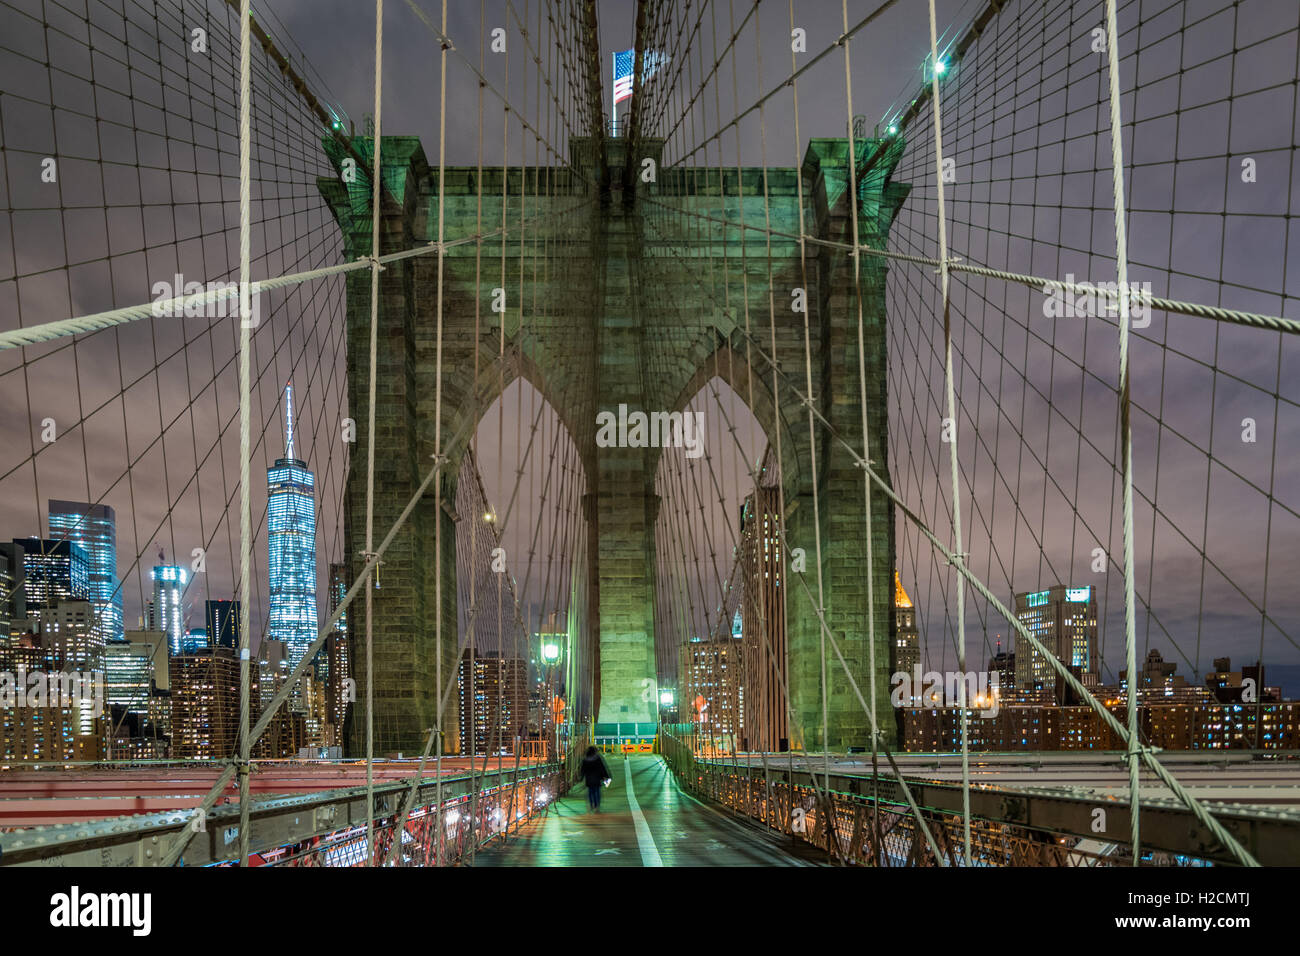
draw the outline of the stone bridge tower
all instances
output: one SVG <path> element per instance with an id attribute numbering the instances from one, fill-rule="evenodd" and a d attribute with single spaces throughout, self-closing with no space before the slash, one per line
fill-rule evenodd
<path id="1" fill-rule="evenodd" d="M 376 748 L 381 752 L 419 751 L 436 712 L 434 530 L 442 522 L 443 680 L 456 664 L 455 475 L 474 428 L 503 385 L 522 375 L 551 403 L 578 448 L 586 476 L 588 624 L 598 636 L 596 698 L 575 709 L 602 722 L 655 721 L 655 472 L 660 454 L 682 454 L 680 449 L 597 448 L 595 416 L 602 410 L 680 411 L 715 373 L 747 398 L 771 442 L 781 424 L 788 542 L 808 553 L 808 584 L 816 595 L 813 473 L 817 473 L 826 618 L 863 692 L 877 681 L 880 727 L 892 737 L 896 724 L 889 703 L 894 552 L 893 513 L 887 498 L 874 494 L 874 567 L 866 563 L 863 474 L 846 451 L 818 427 L 815 464 L 809 445 L 808 410 L 782 378 L 774 395 L 771 368 L 744 337 L 745 306 L 763 343 L 770 343 L 769 288 L 773 297 L 779 367 L 802 391 L 805 380 L 804 314 L 792 311 L 792 289 L 806 286 L 814 403 L 850 445 L 862 446 L 856 302 L 851 244 L 848 140 L 812 139 L 801 168 L 668 169 L 646 183 L 637 174 L 645 159 L 660 161 L 661 141 L 639 138 L 627 139 L 574 139 L 566 167 L 447 168 L 443 188 L 446 239 L 485 235 L 445 251 L 442 438 L 452 464 L 442 473 L 442 514 L 428 492 L 385 557 L 374 622 Z M 406 505 L 432 462 L 435 420 L 436 254 L 390 263 L 380 275 L 376 433 L 375 528 L 381 536 Z M 384 137 L 381 255 L 417 247 L 437 239 L 439 185 L 417 138 Z M 816 613 L 796 581 L 787 599 L 790 687 L 795 716 L 810 750 L 822 747 L 821 634 Z M 887 474 L 884 259 L 861 257 L 871 459 Z M 903 142 L 858 140 L 859 165 L 875 157 L 859 184 L 861 241 L 880 247 L 908 188 L 889 179 Z M 370 273 L 358 270 L 347 277 L 349 405 L 359 427 L 355 449 L 366 449 Z M 354 183 L 322 178 L 318 185 L 339 221 L 348 257 L 370 256 L 371 185 L 362 171 Z M 869 746 L 869 722 L 829 648 L 829 746 Z M 365 459 L 355 453 L 346 494 L 345 539 L 354 576 L 364 562 Z M 868 675 L 866 575 L 874 576 L 877 674 Z M 806 282 L 797 239 L 799 218 L 797 177 L 802 177 L 805 229 L 831 244 L 806 246 Z M 364 637 L 359 625 L 351 630 L 353 672 L 364 687 Z M 495 289 L 505 289 L 505 369 L 498 369 L 501 315 L 492 311 Z M 770 273 L 766 233 L 721 223 L 761 225 L 771 215 Z M 325 146 L 340 171 L 348 154 L 334 140 Z M 373 156 L 373 140 L 354 137 L 355 155 Z M 364 726 L 355 720 L 350 734 L 354 751 L 364 743 Z"/>

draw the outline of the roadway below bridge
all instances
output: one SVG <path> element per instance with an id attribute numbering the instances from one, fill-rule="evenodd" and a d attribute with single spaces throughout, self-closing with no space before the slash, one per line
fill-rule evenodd
<path id="1" fill-rule="evenodd" d="M 575 787 L 504 842 L 479 852 L 474 865 L 487 867 L 570 866 L 654 867 L 663 866 L 822 866 L 825 858 L 815 850 L 700 801 L 680 789 L 661 756 L 639 755 L 624 757 L 606 756 L 612 779 L 611 785 L 603 790 L 600 812 L 589 812 L 585 784 Z"/>
<path id="2" fill-rule="evenodd" d="M 190 763 L 164 765 L 111 766 L 50 766 L 31 770 L 19 764 L 0 770 L 0 829 L 86 822 L 124 816 L 194 809 L 213 786 L 223 769 L 220 762 Z M 256 799 L 366 786 L 365 761 L 254 761 L 249 790 Z M 377 787 L 405 782 L 418 772 L 418 759 L 375 761 L 372 776 Z M 493 756 L 476 760 L 480 774 L 531 768 L 537 760 Z M 469 757 L 444 757 L 441 765 L 444 778 L 469 773 Z M 220 806 L 238 800 L 238 783 L 232 780 L 216 803 Z M 436 777 L 436 762 L 430 758 L 424 769 L 423 778 Z"/>

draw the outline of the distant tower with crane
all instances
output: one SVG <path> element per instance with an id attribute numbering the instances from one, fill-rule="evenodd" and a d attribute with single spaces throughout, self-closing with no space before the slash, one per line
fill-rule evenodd
<path id="1" fill-rule="evenodd" d="M 165 550 L 160 547 L 158 553 L 159 564 L 152 568 L 153 597 L 148 624 L 150 630 L 161 631 L 165 634 L 170 656 L 175 657 L 184 653 L 183 640 L 185 633 L 184 594 L 189 578 L 187 568 L 166 564 Z"/>

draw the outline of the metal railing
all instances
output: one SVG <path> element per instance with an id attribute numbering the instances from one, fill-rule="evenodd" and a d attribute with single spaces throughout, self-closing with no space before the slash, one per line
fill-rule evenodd
<path id="1" fill-rule="evenodd" d="M 941 858 L 926 841 L 896 779 L 883 777 L 874 782 L 870 774 L 820 773 L 816 761 L 803 754 L 736 756 L 709 759 L 698 754 L 688 738 L 660 731 L 660 749 L 680 784 L 691 792 L 827 854 L 835 862 L 850 865 L 907 866 L 963 865 L 962 786 L 909 775 L 908 783 Z M 1128 803 L 1107 796 L 1036 788 L 1023 790 L 983 785 L 971 789 L 971 863 L 977 866 L 1132 866 L 1130 847 L 1121 834 L 1128 832 Z M 1143 866 L 1235 865 L 1236 860 L 1178 800 L 1147 798 L 1142 802 Z M 1264 865 L 1284 865 L 1293 861 L 1300 845 L 1300 813 L 1252 807 L 1216 806 L 1216 819 Z M 1104 835 L 1094 832 L 1099 807 L 1110 817 Z"/>

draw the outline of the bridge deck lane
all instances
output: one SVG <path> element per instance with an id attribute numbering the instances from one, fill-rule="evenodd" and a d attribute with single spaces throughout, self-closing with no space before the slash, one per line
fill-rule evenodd
<path id="1" fill-rule="evenodd" d="M 793 856 L 789 841 L 770 831 L 736 820 L 681 791 L 660 756 L 633 756 L 625 758 L 606 757 L 614 782 L 603 792 L 600 813 L 588 812 L 585 786 L 575 787 L 505 843 L 495 845 L 477 855 L 476 866 L 801 866 L 820 862 Z"/>

